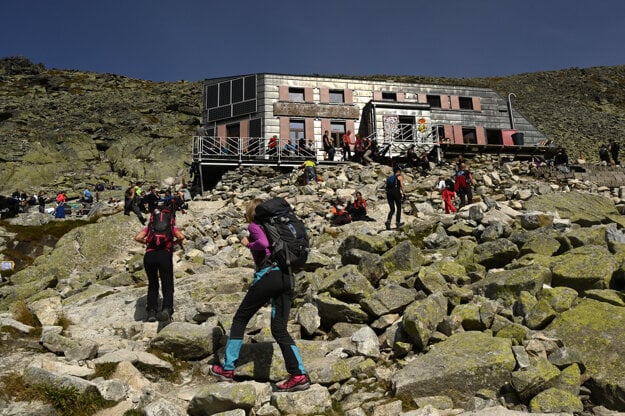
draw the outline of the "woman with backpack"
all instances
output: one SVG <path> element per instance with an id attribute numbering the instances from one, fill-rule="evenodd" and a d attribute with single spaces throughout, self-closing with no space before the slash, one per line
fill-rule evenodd
<path id="1" fill-rule="evenodd" d="M 161 206 L 152 213 L 148 224 L 135 236 L 135 240 L 147 246 L 143 261 L 148 281 L 147 306 L 147 322 L 154 322 L 158 320 L 164 322 L 170 321 L 174 311 L 173 305 L 174 285 L 173 260 L 173 249 L 175 244 L 182 244 L 185 236 L 175 225 L 175 217 L 169 209 Z M 159 286 L 159 276 L 163 299 L 161 311 L 157 314 Z"/>
<path id="2" fill-rule="evenodd" d="M 307 390 L 310 386 L 310 380 L 306 372 L 298 349 L 287 329 L 293 294 L 289 278 L 270 258 L 271 254 L 269 240 L 260 224 L 255 221 L 256 209 L 263 201 L 259 199 L 254 199 L 247 204 L 245 216 L 248 223 L 249 238 L 244 236 L 240 242 L 251 251 L 255 265 L 255 271 L 254 280 L 234 316 L 228 340 L 226 345 L 223 364 L 215 364 L 210 367 L 210 373 L 222 381 L 233 381 L 235 373 L 235 368 L 243 341 L 246 326 L 259 309 L 271 301 L 272 306 L 271 323 L 271 331 L 282 352 L 289 377 L 286 382 L 276 385 L 278 391 L 286 392 Z"/>

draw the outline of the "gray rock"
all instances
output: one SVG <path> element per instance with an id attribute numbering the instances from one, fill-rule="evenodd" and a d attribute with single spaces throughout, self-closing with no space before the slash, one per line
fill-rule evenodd
<path id="1" fill-rule="evenodd" d="M 175 357 L 186 360 L 194 360 L 201 359 L 213 353 L 215 347 L 223 335 L 223 330 L 219 327 L 207 325 L 199 325 L 183 322 L 173 322 L 165 327 L 151 340 L 151 346 L 167 353 L 172 353 Z"/>
<path id="2" fill-rule="evenodd" d="M 330 394 L 326 388 L 314 383 L 309 390 L 291 393 L 274 393 L 271 397 L 271 404 L 283 414 L 313 415 L 326 413 L 332 408 L 332 404 Z"/>
<path id="3" fill-rule="evenodd" d="M 193 416 L 213 415 L 218 413 L 236 409 L 250 410 L 256 405 L 256 390 L 252 383 L 247 382 L 237 383 L 225 383 L 221 383 L 209 384 L 205 385 L 198 391 L 189 404 L 188 413 Z"/>
<path id="4" fill-rule="evenodd" d="M 465 332 L 453 335 L 448 339 L 438 344 L 427 353 L 412 360 L 392 377 L 393 393 L 399 398 L 405 400 L 442 394 L 451 397 L 455 406 L 463 406 L 473 395 L 475 391 L 485 388 L 498 390 L 510 381 L 510 372 L 515 366 L 516 362 L 511 350 L 511 344 L 510 340 L 499 338 L 493 338 L 487 334 L 483 334 L 479 332 Z"/>

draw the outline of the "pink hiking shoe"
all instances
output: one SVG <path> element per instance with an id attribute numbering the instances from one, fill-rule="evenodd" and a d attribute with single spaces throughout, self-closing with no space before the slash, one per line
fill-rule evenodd
<path id="1" fill-rule="evenodd" d="M 217 364 L 215 364 L 210 367 L 209 371 L 211 375 L 215 376 L 219 381 L 225 381 L 230 382 L 234 380 L 234 370 L 227 370 L 223 369 L 223 367 Z"/>
<path id="2" fill-rule="evenodd" d="M 299 375 L 290 375 L 287 381 L 281 384 L 277 384 L 276 387 L 277 391 L 282 392 L 291 392 L 307 390 L 310 386 L 310 377 L 306 374 L 301 374 Z"/>

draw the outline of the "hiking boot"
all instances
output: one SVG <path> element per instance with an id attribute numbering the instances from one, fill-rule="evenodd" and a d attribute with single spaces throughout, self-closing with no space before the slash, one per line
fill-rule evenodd
<path id="1" fill-rule="evenodd" d="M 282 392 L 290 392 L 307 390 L 310 386 L 310 380 L 307 374 L 300 374 L 298 375 L 290 375 L 287 381 L 281 384 L 277 384 L 276 387 L 277 391 Z"/>
<path id="2" fill-rule="evenodd" d="M 405 224 L 403 222 L 399 222 L 397 223 L 396 224 L 396 228 L 399 228 Z"/>
<path id="3" fill-rule="evenodd" d="M 390 230 L 391 228 L 391 224 L 390 222 L 386 222 L 385 224 L 386 228 L 386 230 Z"/>
<path id="4" fill-rule="evenodd" d="M 166 308 L 164 308 L 158 315 L 158 320 L 162 322 L 169 322 L 172 318 L 173 313 L 170 309 Z"/>
<path id="5" fill-rule="evenodd" d="M 210 374 L 216 377 L 219 381 L 223 381 L 230 382 L 234 380 L 234 370 L 227 370 L 223 369 L 223 367 L 217 364 L 213 364 L 209 369 Z"/>
<path id="6" fill-rule="evenodd" d="M 156 322 L 157 320 L 157 315 L 155 310 L 150 309 L 150 310 L 147 311 L 147 322 Z"/>

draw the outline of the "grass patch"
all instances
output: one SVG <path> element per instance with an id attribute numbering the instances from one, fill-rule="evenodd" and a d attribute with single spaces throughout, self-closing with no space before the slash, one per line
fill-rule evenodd
<path id="1" fill-rule="evenodd" d="M 118 363 L 104 363 L 100 364 L 96 364 L 95 369 L 95 373 L 93 376 L 93 378 L 101 377 L 105 379 L 109 379 L 116 370 L 117 368 Z"/>
<path id="2" fill-rule="evenodd" d="M 0 391 L 0 397 L 7 401 L 29 401 L 38 400 L 52 405 L 60 416 L 80 416 L 93 414 L 99 410 L 110 407 L 116 403 L 105 400 L 96 392 L 91 392 L 82 394 L 74 387 L 51 386 L 44 384 L 30 385 L 26 384 L 22 376 L 17 373 L 10 373 L 0 377 L 0 382 L 3 387 Z"/>
<path id="3" fill-rule="evenodd" d="M 174 353 L 170 354 L 154 348 L 150 348 L 146 351 L 169 363 L 173 366 L 173 371 L 170 371 L 153 367 L 141 365 L 140 363 L 137 363 L 137 367 L 143 374 L 157 378 L 161 378 L 173 383 L 179 383 L 182 379 L 181 372 L 191 370 L 191 365 L 186 361 L 175 358 Z"/>
<path id="4" fill-rule="evenodd" d="M 41 324 L 37 318 L 30 309 L 27 304 L 24 300 L 20 300 L 13 303 L 11 308 L 11 312 L 14 319 L 24 324 L 29 326 L 41 328 Z"/>
<path id="5" fill-rule="evenodd" d="M 56 324 L 58 326 L 62 326 L 64 332 L 66 330 L 74 323 L 62 313 L 57 319 Z"/>

